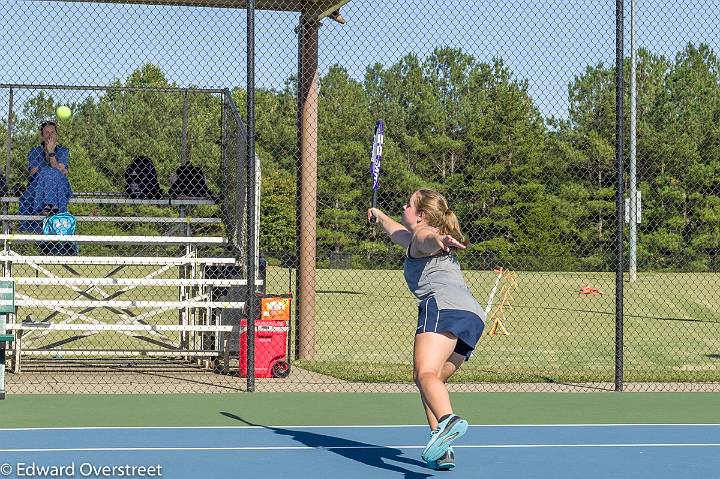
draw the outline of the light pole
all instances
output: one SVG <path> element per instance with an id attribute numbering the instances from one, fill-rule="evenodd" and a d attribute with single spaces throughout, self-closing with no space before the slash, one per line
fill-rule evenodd
<path id="1" fill-rule="evenodd" d="M 636 64 L 637 64 L 636 51 L 636 0 L 631 0 L 631 61 L 630 84 L 630 173 L 629 196 L 629 278 L 630 282 L 635 282 L 637 278 L 637 229 L 638 197 L 636 183 L 636 141 L 637 101 Z"/>

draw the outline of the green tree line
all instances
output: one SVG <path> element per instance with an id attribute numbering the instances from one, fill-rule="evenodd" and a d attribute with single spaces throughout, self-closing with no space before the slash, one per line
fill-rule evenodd
<path id="1" fill-rule="evenodd" d="M 517 79 L 500 58 L 484 63 L 458 49 L 440 48 L 424 59 L 410 53 L 388 68 L 380 64 L 368 66 L 363 83 L 350 77 L 341 66 L 333 66 L 321 80 L 318 206 L 318 247 L 325 254 L 345 252 L 364 265 L 396 258 L 401 252 L 386 241 L 376 242 L 378 234 L 364 221 L 370 195 L 368 174 L 370 141 L 375 118 L 385 119 L 386 135 L 380 187 L 380 207 L 398 215 L 408 195 L 418 186 L 429 185 L 447 195 L 470 241 L 465 260 L 481 268 L 502 264 L 524 269 L 549 270 L 608 270 L 613 268 L 615 223 L 615 67 L 601 63 L 588 67 L 568 84 L 569 111 L 566 119 L 544 118 L 528 92 L 528 81 Z M 707 45 L 689 45 L 672 60 L 641 49 L 638 62 L 638 182 L 643 195 L 642 223 L 639 229 L 639 263 L 642 268 L 700 271 L 718 271 L 720 238 L 720 167 L 718 124 L 720 117 L 720 70 L 717 57 Z M 293 82 L 282 91 L 264 91 L 257 109 L 262 119 L 258 133 L 265 170 L 263 219 L 274 218 L 262 225 L 264 248 L 278 255 L 294 249 L 294 181 L 295 163 Z"/>
<path id="2" fill-rule="evenodd" d="M 457 48 L 439 48 L 425 58 L 410 53 L 391 65 L 369 65 L 362 80 L 351 77 L 341 65 L 332 66 L 320 80 L 318 192 L 318 260 L 324 263 L 330 254 L 348 254 L 357 266 L 396 264 L 401 252 L 365 222 L 370 197 L 369 156 L 374 120 L 384 118 L 386 133 L 380 185 L 380 208 L 397 216 L 410 193 L 419 186 L 435 187 L 447 196 L 471 243 L 463 258 L 476 267 L 508 265 L 518 269 L 549 270 L 612 270 L 615 223 L 615 66 L 592 64 L 568 83 L 568 115 L 564 118 L 544 118 L 529 92 L 528 80 L 518 79 L 501 59 L 483 62 Z M 642 223 L 638 230 L 638 259 L 640 268 L 663 270 L 718 271 L 720 262 L 720 64 L 715 53 L 706 44 L 690 44 L 672 59 L 641 49 L 638 58 L 638 110 L 637 145 L 638 185 L 643 195 Z M 149 155 L 157 165 L 162 184 L 179 163 L 183 97 L 177 94 L 113 92 L 85 98 L 73 108 L 76 114 L 61 136 L 72 149 L 71 181 L 75 191 L 121 191 L 123 170 L 135 154 Z M 295 203 L 297 160 L 295 78 L 290 77 L 282 89 L 260 89 L 256 95 L 257 146 L 263 169 L 261 212 L 261 249 L 270 257 L 288 261 L 296 248 Z M 224 173 L 220 160 L 222 118 L 217 98 L 209 94 L 192 94 L 189 101 L 188 156 L 203 168 L 212 188 L 220 193 Z M 12 174 L 24 173 L 27 150 L 37 139 L 37 123 L 56 107 L 54 99 L 43 92 L 24 102 L 13 131 Z M 172 86 L 158 67 L 146 64 L 118 86 Z M 245 92 L 239 87 L 232 91 L 240 112 L 245 112 Z M 7 138 L 6 123 L 0 131 Z"/>

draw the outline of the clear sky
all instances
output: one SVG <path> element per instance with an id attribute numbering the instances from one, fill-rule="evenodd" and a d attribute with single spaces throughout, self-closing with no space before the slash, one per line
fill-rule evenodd
<path id="1" fill-rule="evenodd" d="M 344 66 L 356 79 L 362 79 L 366 67 L 376 61 L 388 66 L 410 51 L 424 56 L 438 46 L 459 47 L 484 62 L 501 56 L 518 78 L 528 79 L 532 96 L 544 115 L 567 116 L 567 84 L 589 65 L 614 62 L 615 34 L 615 2 L 608 0 L 539 0 L 520 2 L 454 0 L 441 2 L 430 0 L 397 0 L 385 1 L 353 0 L 341 10 L 348 23 L 344 27 L 327 19 L 320 31 L 320 62 L 322 73 L 335 62 Z M 123 78 L 145 62 L 160 64 L 170 80 L 182 86 L 223 87 L 244 86 L 246 69 L 245 39 L 246 23 L 245 10 L 13 0 L 0 0 L 4 13 L 0 18 L 3 40 L 0 44 L 0 83 L 71 83 L 104 85 L 117 78 Z M 716 52 L 720 29 L 720 6 L 713 0 L 638 0 L 638 44 L 671 57 L 689 42 L 708 42 Z M 288 77 L 297 71 L 297 38 L 293 31 L 298 21 L 297 13 L 257 12 L 257 86 L 280 89 Z M 628 15 L 631 2 L 626 1 Z"/>

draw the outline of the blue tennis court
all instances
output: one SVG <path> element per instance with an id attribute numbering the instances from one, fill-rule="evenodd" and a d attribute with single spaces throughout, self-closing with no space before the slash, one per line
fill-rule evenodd
<path id="1" fill-rule="evenodd" d="M 419 459 L 427 433 L 427 426 L 354 426 L 282 427 L 260 426 L 218 427 L 17 428 L 0 430 L 0 472 L 6 477 L 157 477 L 182 478 L 209 477 L 262 477 L 266 478 L 303 477 L 383 478 L 472 477 L 514 478 L 527 477 L 550 478 L 642 478 L 714 477 L 720 469 L 720 424 L 653 425 L 609 424 L 605 425 L 474 425 L 455 447 L 458 467 L 450 472 L 428 470 Z"/>

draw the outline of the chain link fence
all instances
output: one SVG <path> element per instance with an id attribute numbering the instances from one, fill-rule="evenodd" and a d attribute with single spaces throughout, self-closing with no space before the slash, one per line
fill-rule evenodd
<path id="1" fill-rule="evenodd" d="M 377 207 L 398 219 L 413 190 L 430 186 L 446 196 L 470 243 L 458 256 L 468 285 L 488 314 L 485 332 L 471 360 L 452 378 L 452 391 L 614 390 L 616 377 L 616 320 L 622 316 L 624 390 L 716 390 L 720 377 L 720 294 L 717 290 L 720 246 L 719 65 L 716 52 L 719 20 L 712 2 L 665 5 L 625 2 L 624 124 L 625 188 L 641 200 L 626 203 L 622 311 L 616 310 L 616 126 L 616 6 L 600 1 L 549 1 L 518 5 L 456 0 L 445 3 L 269 0 L 255 2 L 254 102 L 248 106 L 246 4 L 220 0 L 160 5 L 10 1 L 0 24 L 11 39 L 0 51 L 10 61 L 0 70 L 1 134 L 6 154 L 3 224 L 4 278 L 15 281 L 17 313 L 7 318 L 15 339 L 8 347 L 7 390 L 11 393 L 66 392 L 412 391 L 412 345 L 418 307 L 401 274 L 404 252 L 366 219 L 371 196 L 370 153 L 376 119 L 386 124 Z M 47 217 L 68 210 L 78 222 L 72 238 L 54 238 Z M 248 166 L 247 107 L 254 108 L 256 170 Z M 66 152 L 47 147 L 40 125 L 49 119 Z M 253 309 L 246 308 L 251 278 L 258 278 Z M 253 314 L 254 340 L 247 344 L 247 312 Z M 57 106 L 69 106 L 71 118 L 58 118 Z"/>

